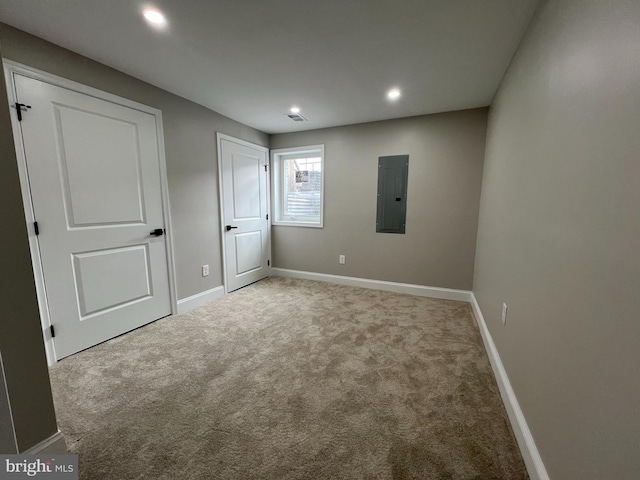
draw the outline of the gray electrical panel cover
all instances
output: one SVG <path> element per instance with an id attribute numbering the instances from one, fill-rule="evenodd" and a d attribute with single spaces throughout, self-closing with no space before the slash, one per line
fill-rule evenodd
<path id="1" fill-rule="evenodd" d="M 405 234 L 407 190 L 409 155 L 396 155 L 379 157 L 378 162 L 378 182 L 377 207 L 376 232 L 385 233 L 396 233 Z"/>

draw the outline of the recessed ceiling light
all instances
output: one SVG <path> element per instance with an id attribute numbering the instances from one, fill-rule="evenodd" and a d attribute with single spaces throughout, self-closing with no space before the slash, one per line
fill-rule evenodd
<path id="1" fill-rule="evenodd" d="M 296 114 L 300 112 L 300 108 L 296 106 L 292 106 L 294 107 L 290 107 L 292 108 L 290 109 L 291 113 L 295 113 Z"/>
<path id="2" fill-rule="evenodd" d="M 146 9 L 143 13 L 146 20 L 150 23 L 157 26 L 162 26 L 166 24 L 166 19 L 164 15 L 160 11 L 153 9 Z"/>
<path id="3" fill-rule="evenodd" d="M 401 93 L 399 89 L 397 88 L 392 88 L 387 92 L 387 96 L 390 100 L 394 100 L 398 99 L 401 95 Z"/>

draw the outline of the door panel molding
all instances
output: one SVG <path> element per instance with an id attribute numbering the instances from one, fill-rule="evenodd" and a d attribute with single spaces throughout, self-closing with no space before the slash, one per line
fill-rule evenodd
<path id="1" fill-rule="evenodd" d="M 97 89 L 20 63 L 4 59 L 3 66 L 9 100 L 11 105 L 16 102 L 17 95 L 15 81 L 15 76 L 19 75 L 125 107 L 149 114 L 155 117 L 155 124 L 160 175 L 160 189 L 164 224 L 167 231 L 166 240 L 166 250 L 171 311 L 173 315 L 178 312 L 172 231 L 169 203 L 166 161 L 165 153 L 162 114 L 160 110 Z M 24 210 L 27 223 L 29 242 L 46 352 L 47 360 L 50 366 L 56 362 L 55 350 L 50 332 L 51 321 L 48 306 L 46 289 L 39 247 L 34 227 L 35 217 L 28 177 L 28 172 L 23 141 L 17 115 L 12 111 L 11 120 L 21 186 Z"/>
<path id="2" fill-rule="evenodd" d="M 222 240 L 222 255 L 224 292 L 229 294 L 229 283 L 228 279 L 229 265 L 227 265 L 227 240 L 224 208 L 225 204 L 224 198 L 223 177 L 222 146 L 222 141 L 224 140 L 265 153 L 267 166 L 268 169 L 267 174 L 271 174 L 269 148 L 252 143 L 217 131 L 216 135 L 218 170 L 219 205 L 220 227 L 220 233 Z M 267 222 L 267 231 L 266 235 L 267 251 L 268 258 L 272 259 L 271 244 L 271 220 Z M 269 178 L 267 178 L 266 185 L 266 210 L 271 217 L 271 201 L 270 187 L 271 183 Z M 267 267 L 267 276 L 271 274 L 271 264 L 270 260 Z M 232 241 L 236 242 L 235 237 Z"/>

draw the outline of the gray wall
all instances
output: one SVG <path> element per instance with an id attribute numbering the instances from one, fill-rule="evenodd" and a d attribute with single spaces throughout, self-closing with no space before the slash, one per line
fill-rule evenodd
<path id="1" fill-rule="evenodd" d="M 4 58 L 19 62 L 162 110 L 163 119 L 176 270 L 178 298 L 184 298 L 207 290 L 222 285 L 222 262 L 219 217 L 217 153 L 215 133 L 219 131 L 267 147 L 269 136 L 189 101 L 9 26 L 0 23 L 0 39 L 3 45 Z M 200 267 L 205 264 L 210 265 L 210 276 L 202 278 Z"/>
<path id="2" fill-rule="evenodd" d="M 490 111 L 478 237 L 474 291 L 552 480 L 638 478 L 640 470 L 640 320 L 640 47 L 640 3 L 636 0 L 553 0 L 543 4 L 504 78 Z M 507 326 L 500 324 L 501 302 L 509 304 Z"/>
<path id="3" fill-rule="evenodd" d="M 462 111 L 271 136 L 271 149 L 325 143 L 325 213 L 323 229 L 299 227 L 275 226 L 273 230 L 273 263 L 276 267 L 373 279 L 469 290 L 472 285 L 476 235 L 486 129 L 487 109 Z M 376 233 L 377 163 L 379 155 L 410 154 L 406 235 Z M 339 265 L 339 254 L 346 254 L 346 265 Z"/>
<path id="4" fill-rule="evenodd" d="M 4 371 L 4 382 L 8 393 L 19 450 L 23 451 L 55 433 L 57 429 L 42 336 L 25 220 L 9 111 L 5 106 L 0 109 L 0 214 L 0 224 L 3 230 L 0 260 L 0 301 L 2 308 L 0 320 L 0 354 Z M 14 435 L 3 431 L 11 423 L 7 417 L 6 393 L 0 390 L 0 428 L 4 429 L 0 436 L 0 453 L 15 453 L 15 446 L 7 445 L 7 437 Z M 8 105 L 4 75 L 0 80 L 0 105 Z"/>
<path id="5" fill-rule="evenodd" d="M 0 360 L 0 453 L 5 454 L 13 454 L 17 453 L 17 449 L 14 434 L 14 428 L 7 393 L 3 367 L 1 357 Z"/>

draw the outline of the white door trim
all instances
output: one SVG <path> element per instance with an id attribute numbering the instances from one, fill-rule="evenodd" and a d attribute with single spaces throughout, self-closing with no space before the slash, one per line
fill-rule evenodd
<path id="1" fill-rule="evenodd" d="M 271 174 L 269 149 L 265 147 L 218 132 L 216 134 L 218 170 L 219 206 L 220 228 L 220 233 L 222 241 L 223 278 L 224 294 L 229 293 L 228 289 L 226 257 L 226 241 L 224 215 L 224 205 L 222 175 L 221 146 L 221 141 L 225 140 L 262 151 L 266 153 L 269 172 Z M 271 272 L 271 261 L 272 257 L 271 253 L 271 204 L 270 179 L 268 179 L 266 189 L 267 187 L 267 209 L 270 219 L 267 223 L 268 248 L 270 263 L 267 270 L 269 276 Z"/>
<path id="2" fill-rule="evenodd" d="M 3 67 L 11 110 L 16 99 L 16 90 L 14 76 L 17 74 L 126 107 L 147 113 L 155 117 L 158 146 L 163 215 L 164 224 L 167 231 L 166 240 L 170 297 L 172 314 L 176 314 L 178 310 L 172 234 L 163 130 L 162 114 L 160 110 L 42 71 L 4 58 Z M 47 359 L 50 366 L 56 363 L 54 346 L 49 331 L 51 322 L 48 310 L 46 292 L 39 248 L 33 226 L 35 218 L 27 172 L 23 141 L 17 116 L 11 112 L 11 119 L 24 207 L 37 294 Z"/>

